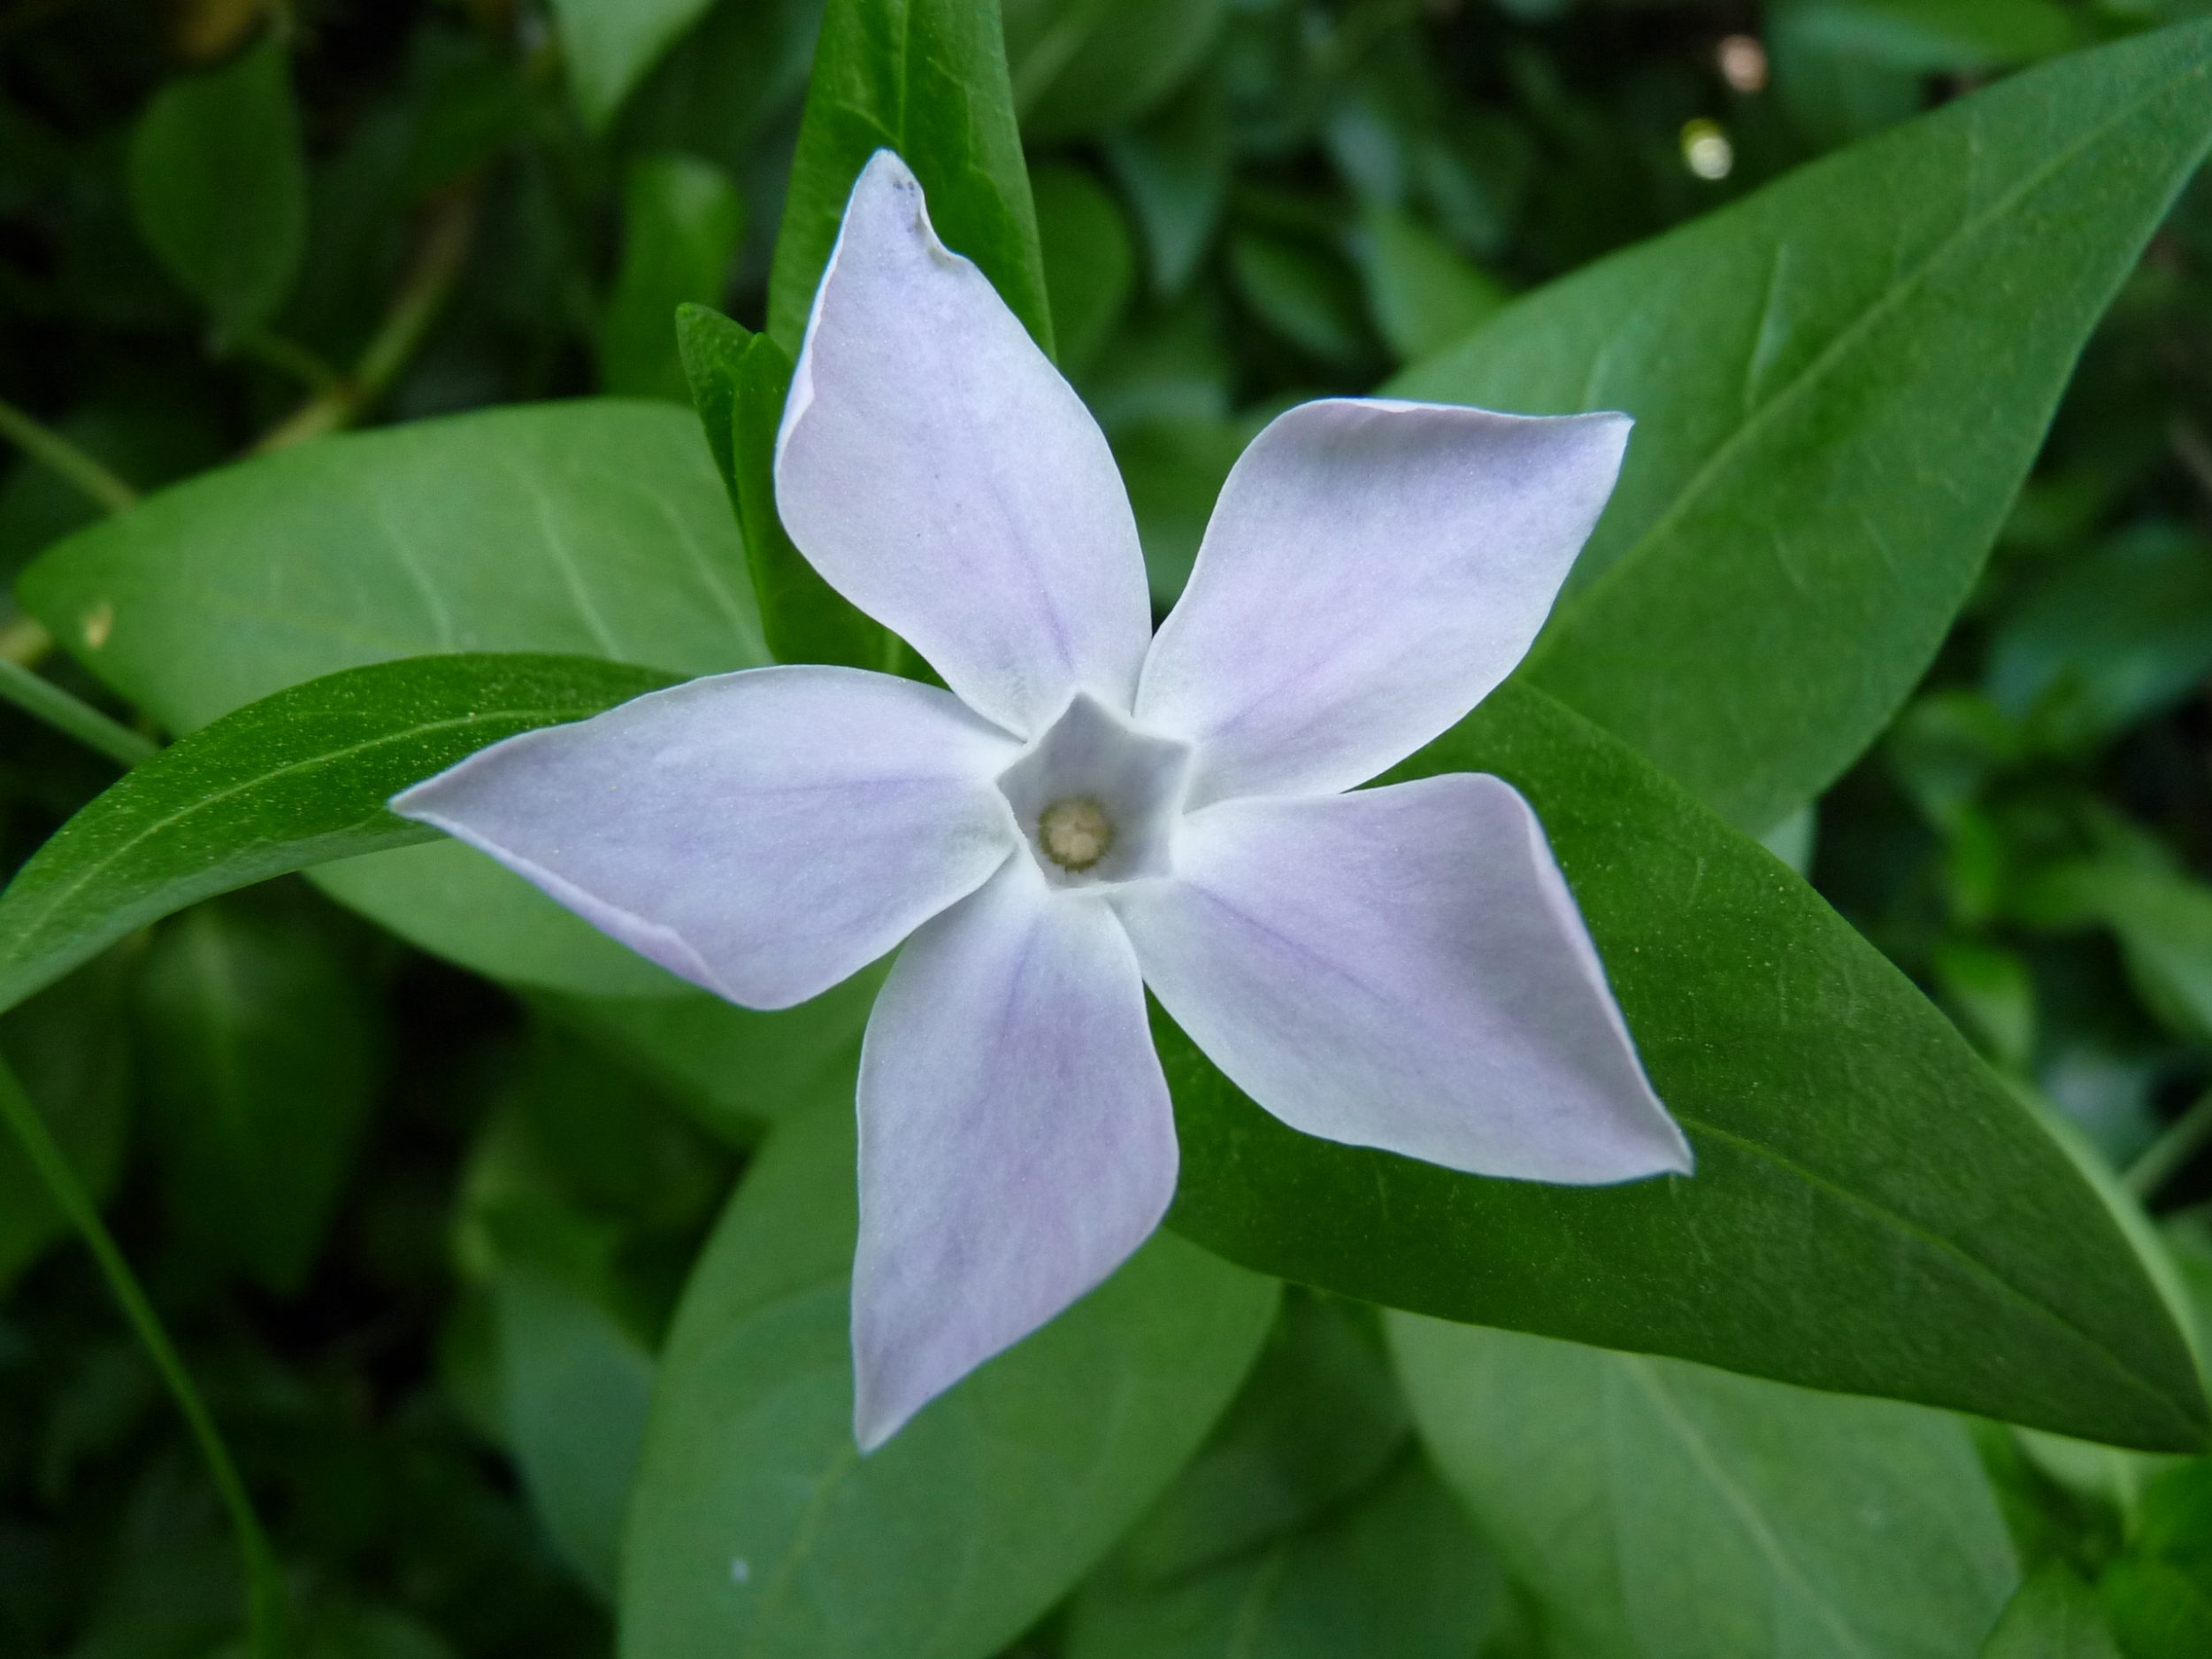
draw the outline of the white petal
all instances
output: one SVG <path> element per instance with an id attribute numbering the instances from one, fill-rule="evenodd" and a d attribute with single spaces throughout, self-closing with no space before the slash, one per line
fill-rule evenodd
<path id="1" fill-rule="evenodd" d="M 1023 735 L 1032 735 L 1080 688 L 1125 713 L 1151 632 L 1148 590 L 1133 514 L 1104 438 L 1083 405 L 973 264 L 946 250 L 931 228 L 919 185 L 897 157 L 880 151 L 860 175 L 816 303 L 777 444 L 778 507 L 794 541 L 833 588 L 910 641 L 971 707 Z"/>
<path id="2" fill-rule="evenodd" d="M 1293 1127 L 1330 1140 L 1373 1146 L 1474 1173 L 1578 1184 L 1606 1183 L 1691 1166 L 1688 1147 L 1647 1084 L 1594 950 L 1532 810 L 1505 782 L 1462 773 L 1340 796 L 1225 803 L 1189 820 L 1177 847 L 1175 879 L 1129 887 L 1116 899 L 1151 989 L 1185 1031 L 1236 1086 Z"/>
<path id="3" fill-rule="evenodd" d="M 844 668 L 789 665 L 710 677 L 640 698 L 588 721 L 534 731 L 495 745 L 395 798 L 392 809 L 478 847 L 611 935 L 679 975 L 746 1006 L 772 1010 L 802 1002 L 848 977 L 987 879 L 1022 840 L 995 781 L 1018 746 L 936 687 Z"/>
<path id="4" fill-rule="evenodd" d="M 856 1439 L 864 1450 L 880 1444 L 931 1398 L 1057 1314 L 1110 1275 L 1155 1229 L 1175 1189 L 1177 1151 L 1168 1094 L 1150 1036 L 1137 963 L 1118 920 L 1097 897 L 1051 892 L 1029 860 L 1022 859 L 916 934 L 895 963 L 866 1028 L 859 1083 L 861 1223 L 853 1286 Z"/>
<path id="5" fill-rule="evenodd" d="M 1300 405 L 1275 419 L 1240 457 L 1223 488 L 1185 595 L 1162 628 L 1145 668 L 1135 711 L 1143 725 L 1201 746 L 1194 804 L 1244 795 L 1335 792 L 1374 777 L 1464 717 L 1524 657 L 1613 488 L 1631 423 L 1617 414 L 1527 419 L 1463 407 L 1340 398 Z"/>

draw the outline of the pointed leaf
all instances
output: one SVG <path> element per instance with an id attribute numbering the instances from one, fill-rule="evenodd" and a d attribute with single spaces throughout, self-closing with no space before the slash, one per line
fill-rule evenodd
<path id="1" fill-rule="evenodd" d="M 997 0 L 830 0 L 821 30 L 771 276 L 768 331 L 787 353 L 795 356 L 855 180 L 871 155 L 886 147 L 900 154 L 925 187 L 933 224 L 946 246 L 976 263 L 1045 351 L 1052 351 L 1053 336 L 1030 188 L 1014 115 Z"/>
<path id="2" fill-rule="evenodd" d="M 1398 377 L 1391 392 L 1532 413 L 1622 408 L 1640 420 L 1618 491 L 1528 668 L 1537 683 L 1652 757 L 1741 829 L 1762 833 L 1834 780 L 1887 722 L 1935 654 L 2032 460 L 2083 342 L 2212 136 L 2212 24 L 2172 28 L 2043 65 L 1792 174 L 1740 204 L 1594 265 L 1515 304 L 1463 343 Z"/>
<path id="3" fill-rule="evenodd" d="M 1233 1090 L 1164 1018 L 1155 1020 L 1177 1106 L 1184 1164 L 1172 1225 L 1245 1264 L 1399 1308 L 1711 1364 L 1838 1391 L 1892 1394 L 2148 1448 L 2197 1449 L 2208 1413 L 2194 1362 L 2174 1318 L 2107 1206 L 2065 1153 L 1919 992 L 1785 865 L 1724 826 L 1632 750 L 1540 693 L 1509 682 L 1470 718 L 1389 777 L 1487 770 L 1517 785 L 1534 804 L 1587 921 L 1655 1086 L 1694 1143 L 1696 1173 L 1605 1189 L 1490 1180 L 1295 1134 Z"/>
<path id="4" fill-rule="evenodd" d="M 278 693 L 180 741 L 126 775 L 65 824 L 18 872 L 0 898 L 0 1009 L 7 1009 L 133 930 L 201 899 L 323 861 L 432 839 L 435 833 L 388 813 L 388 796 L 497 740 L 548 724 L 584 718 L 669 682 L 654 672 L 582 658 L 460 656 L 424 658 L 349 671 Z"/>

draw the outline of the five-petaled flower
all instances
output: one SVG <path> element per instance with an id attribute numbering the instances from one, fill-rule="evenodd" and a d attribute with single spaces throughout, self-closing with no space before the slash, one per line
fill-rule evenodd
<path id="1" fill-rule="evenodd" d="M 1591 941 L 1532 809 L 1501 780 L 1467 773 L 1356 790 L 1464 717 L 1522 658 L 1614 485 L 1630 423 L 1612 413 L 1540 419 L 1384 400 L 1314 401 L 1276 419 L 1240 457 L 1224 487 L 1186 593 L 1155 637 L 1133 513 L 1101 430 L 978 270 L 936 240 L 915 177 L 887 151 L 863 172 L 818 296 L 776 447 L 776 501 L 792 539 L 833 588 L 910 641 L 951 689 L 838 666 L 775 666 L 708 678 L 495 745 L 396 798 L 395 810 L 472 843 L 645 956 L 739 1004 L 776 1010 L 811 998 L 906 941 L 868 1020 L 859 1075 L 861 1222 L 851 1295 L 857 1439 L 874 1448 L 933 1396 L 1099 1284 L 1155 1230 L 1175 1189 L 1178 1152 L 1169 1096 L 1148 1031 L 1145 987 L 1239 1088 L 1297 1130 L 1492 1176 L 1595 1184 L 1690 1168 L 1688 1147 L 1648 1085 Z"/>

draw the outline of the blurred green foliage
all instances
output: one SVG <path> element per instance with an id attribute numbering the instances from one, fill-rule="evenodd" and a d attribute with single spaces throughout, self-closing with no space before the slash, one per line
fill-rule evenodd
<path id="1" fill-rule="evenodd" d="M 297 1653 L 341 1659 L 607 1654 L 625 1581 L 658 1622 L 625 1632 L 634 1659 L 718 1640 L 687 1503 L 777 1516 L 843 1431 L 764 1399 L 728 1429 L 728 1487 L 669 1479 L 626 1522 L 641 1464 L 691 1473 L 681 1427 L 723 1346 L 835 1362 L 849 1222 L 765 1180 L 722 1207 L 766 1123 L 788 1114 L 831 1148 L 871 986 L 738 1025 L 527 898 L 457 941 L 453 913 L 503 902 L 481 871 L 426 846 L 219 900 L 125 941 L 0 1021 L 0 1046 L 173 1328 L 278 1541 Z M 761 502 L 763 454 L 826 244 L 777 242 L 787 191 L 841 196 L 850 165 L 793 176 L 818 0 L 14 1 L 0 6 L 0 399 L 66 443 L 0 458 L 0 580 L 119 500 L 340 427 L 603 391 L 658 401 L 619 413 L 521 412 L 545 489 L 692 500 L 713 456 L 745 526 L 605 511 L 594 558 L 622 572 L 572 647 L 695 672 L 759 660 L 764 642 L 716 584 L 751 558 L 768 647 L 834 660 L 879 661 L 880 630 L 821 608 Z M 971 1505 L 997 1555 L 974 1583 L 841 1586 L 836 1551 L 895 1522 L 856 1497 L 823 1524 L 821 1652 L 907 1652 L 898 1619 L 926 1605 L 952 1654 L 1042 1591 L 1062 1606 L 1010 1652 L 1552 1655 L 1764 1652 L 1724 1617 L 1755 1606 L 1820 1633 L 1805 1652 L 1971 1653 L 2026 1574 L 1986 1651 L 2196 1659 L 2212 1649 L 2212 1460 L 2153 1457 L 1479 1329 L 1440 1327 L 1293 1288 L 1264 1334 L 1272 1291 L 1171 1238 L 1145 1257 L 1159 1342 L 1192 1356 L 1182 1394 L 1146 1402 L 1069 1522 L 1061 1487 L 1013 1472 Z M 889 134 L 921 171 L 1028 165 L 1033 196 L 940 228 L 983 263 L 1097 411 L 1129 479 L 1158 601 L 1179 591 L 1219 483 L 1248 436 L 1292 401 L 1371 389 L 1536 288 L 2029 63 L 2212 9 L 2193 0 L 1005 0 L 1003 68 L 983 7 L 904 0 L 922 53 L 889 85 L 864 42 L 817 151 L 853 162 Z M 2148 1204 L 2200 1322 L 2212 1295 L 2212 190 L 2187 191 L 2096 333 L 1978 586 L 1925 681 L 1871 753 L 1768 841 L 1947 1010 L 2001 1076 Z M 12 1143 L 0 1146 L 0 1653 L 201 1659 L 238 1651 L 242 1570 L 191 1443 L 83 1254 Z M 211 476 L 188 518 L 128 521 L 176 634 L 119 641 L 134 708 L 114 703 L 0 596 L 0 652 L 110 709 L 183 730 L 333 664 L 442 649 L 438 582 L 495 594 L 524 625 L 574 577 L 502 517 L 465 446 L 395 432 L 414 483 L 400 500 L 364 500 L 344 450 L 300 449 L 285 472 Z M 12 872 L 113 777 L 111 763 L 0 704 L 0 870 Z M 338 569 L 381 619 L 416 600 L 376 514 L 411 514 L 452 547 L 409 640 L 348 643 L 359 618 L 284 611 L 287 569 Z M 1050 1426 L 1115 1379 L 1074 1317 L 993 1381 L 992 1409 Z M 179 638 L 246 640 L 227 680 L 165 680 Z M 1626 1496 L 1631 1546 L 1594 1565 L 1575 1518 Z M 1220 1388 L 1252 1350 L 1260 1356 L 1218 1427 L 1186 1463 Z M 1932 420 L 1916 437 L 1936 468 L 1974 437 Z M 110 627 L 91 589 L 55 600 L 88 636 Z M 930 74 L 977 92 L 974 121 L 949 120 Z M 648 1419 L 665 1341 L 672 1422 Z M 671 1548 L 621 1558 L 625 1528 Z"/>

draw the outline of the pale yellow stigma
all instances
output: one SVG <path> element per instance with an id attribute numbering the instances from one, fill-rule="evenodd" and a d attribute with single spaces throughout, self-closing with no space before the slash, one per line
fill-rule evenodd
<path id="1" fill-rule="evenodd" d="M 1089 797 L 1070 797 L 1048 806 L 1039 819 L 1039 838 L 1044 852 L 1055 864 L 1071 872 L 1080 872 L 1093 868 L 1111 848 L 1114 838 L 1113 826 L 1098 802 Z"/>

